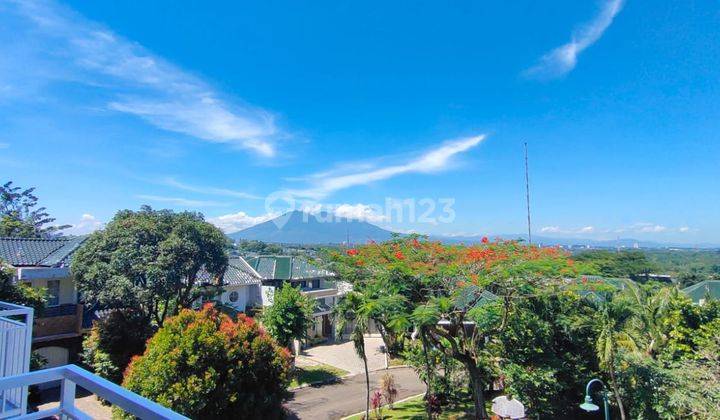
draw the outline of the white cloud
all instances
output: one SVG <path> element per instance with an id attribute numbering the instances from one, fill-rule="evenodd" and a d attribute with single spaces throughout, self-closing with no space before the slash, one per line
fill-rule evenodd
<path id="1" fill-rule="evenodd" d="M 267 157 L 275 154 L 275 140 L 280 134 L 273 117 L 269 112 L 245 104 L 231 103 L 220 99 L 221 94 L 203 80 L 155 55 L 137 43 L 124 39 L 103 26 L 84 18 L 70 9 L 51 1 L 33 0 L 9 1 L 4 5 L 27 23 L 26 32 L 13 38 L 25 44 L 0 46 L 0 51 L 5 57 L 13 57 L 15 74 L 4 75 L 11 83 L 20 78 L 32 86 L 47 84 L 60 80 L 79 82 L 109 96 L 107 109 L 137 116 L 161 129 L 184 134 L 210 142 L 223 143 L 250 150 Z"/>
<path id="2" fill-rule="evenodd" d="M 540 230 L 541 233 L 557 233 L 561 232 L 561 230 L 559 226 L 545 226 L 547 227 L 542 227 Z"/>
<path id="3" fill-rule="evenodd" d="M 689 232 L 691 229 L 687 226 L 683 226 L 678 229 L 679 232 L 684 233 Z"/>
<path id="4" fill-rule="evenodd" d="M 595 230 L 596 229 L 592 226 L 586 226 L 577 230 L 577 233 L 593 233 Z"/>
<path id="5" fill-rule="evenodd" d="M 279 214 L 268 214 L 257 216 L 251 216 L 244 212 L 241 211 L 236 213 L 224 215 L 207 219 L 207 221 L 213 224 L 226 233 L 232 233 L 267 221 L 279 216 Z"/>
<path id="6" fill-rule="evenodd" d="M 63 230 L 63 234 L 78 235 L 83 235 L 91 233 L 95 231 L 104 227 L 104 223 L 96 219 L 96 217 L 91 214 L 86 213 L 82 215 L 79 221 L 71 226 L 70 228 Z"/>
<path id="7" fill-rule="evenodd" d="M 246 199 L 259 199 L 260 197 L 245 192 L 222 188 L 189 185 L 178 181 L 173 178 L 169 177 L 158 182 L 163 185 L 169 186 L 180 190 L 210 195 L 223 196 Z"/>
<path id="8" fill-rule="evenodd" d="M 587 226 L 575 228 L 564 229 L 558 226 L 545 226 L 540 229 L 540 233 L 563 234 L 586 234 L 593 233 L 597 230 L 592 226 Z"/>
<path id="9" fill-rule="evenodd" d="M 305 189 L 297 190 L 288 190 L 287 193 L 293 196 L 316 199 L 324 198 L 334 192 L 358 185 L 364 185 L 394 177 L 402 174 L 413 173 L 430 173 L 440 171 L 448 167 L 453 157 L 476 146 L 485 139 L 485 134 L 472 137 L 464 138 L 446 142 L 440 146 L 404 163 L 382 167 L 375 167 L 363 170 L 337 173 L 333 172 L 325 172 L 312 175 L 309 179 L 311 186 Z M 357 167 L 350 164 L 350 168 Z"/>
<path id="10" fill-rule="evenodd" d="M 5 149 L 10 147 L 10 143 L 0 142 L 0 149 Z"/>
<path id="11" fill-rule="evenodd" d="M 665 226 L 651 223 L 641 222 L 642 223 L 637 223 L 631 226 L 629 229 L 637 233 L 658 233 L 667 231 L 669 229 Z"/>
<path id="12" fill-rule="evenodd" d="M 360 220 L 375 223 L 387 222 L 388 217 L 377 210 L 379 209 L 375 206 L 358 203 L 359 204 L 341 204 L 334 209 L 334 214 L 339 217 L 356 220 Z"/>
<path id="13" fill-rule="evenodd" d="M 615 17 L 620 11 L 623 5 L 623 0 L 607 0 L 603 5 L 598 15 L 590 22 L 581 27 L 573 33 L 571 41 L 551 51 L 543 56 L 535 66 L 525 71 L 525 75 L 532 78 L 545 79 L 549 79 L 561 77 L 568 73 L 575 67 L 577 60 L 579 54 L 598 40 L 612 23 Z"/>
<path id="14" fill-rule="evenodd" d="M 135 197 L 139 199 L 148 201 L 152 202 L 156 202 L 170 204 L 185 207 L 206 207 L 223 206 L 228 204 L 214 201 L 196 200 L 188 199 L 180 197 L 171 197 L 152 195 L 136 195 Z"/>

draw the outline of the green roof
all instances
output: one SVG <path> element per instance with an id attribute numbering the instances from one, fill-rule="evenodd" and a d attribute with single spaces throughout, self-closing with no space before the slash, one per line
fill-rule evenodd
<path id="1" fill-rule="evenodd" d="M 690 297 L 693 301 L 697 303 L 702 299 L 709 297 L 713 299 L 720 299 L 720 280 L 706 280 L 701 282 L 683 289 L 681 290 Z"/>
<path id="2" fill-rule="evenodd" d="M 61 237 L 52 239 L 34 238 L 0 237 L 0 260 L 4 261 L 14 266 L 34 266 L 51 267 L 68 265 L 70 257 L 74 252 L 83 242 L 87 236 L 69 238 Z"/>
<path id="3" fill-rule="evenodd" d="M 270 280 L 300 280 L 321 278 L 335 276 L 332 272 L 323 269 L 308 261 L 304 257 L 290 256 L 259 256 L 248 258 L 247 262 L 263 279 Z"/>

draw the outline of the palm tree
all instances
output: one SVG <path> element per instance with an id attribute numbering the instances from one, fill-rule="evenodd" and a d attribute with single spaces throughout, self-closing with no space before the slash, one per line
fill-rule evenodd
<path id="1" fill-rule="evenodd" d="M 661 323 L 668 306 L 671 288 L 664 288 L 653 292 L 647 288 L 642 287 L 631 280 L 626 281 L 628 293 L 632 301 L 632 306 L 635 316 L 635 321 L 637 329 L 644 336 L 643 345 L 645 355 L 655 359 L 658 351 L 667 342 L 668 338 Z"/>
<path id="2" fill-rule="evenodd" d="M 626 419 L 624 406 L 620 394 L 616 376 L 617 350 L 622 348 L 632 351 L 637 351 L 636 341 L 629 331 L 629 324 L 633 320 L 634 312 L 632 307 L 627 300 L 619 299 L 615 295 L 608 293 L 595 303 L 598 311 L 597 326 L 599 332 L 596 343 L 596 351 L 600 365 L 608 374 L 615 399 L 619 409 L 622 420 Z"/>
<path id="3" fill-rule="evenodd" d="M 352 326 L 350 337 L 353 342 L 354 350 L 363 362 L 366 382 L 366 406 L 365 419 L 369 419 L 370 405 L 370 394 L 369 373 L 365 348 L 365 342 L 364 337 L 368 330 L 369 318 L 369 314 L 372 309 L 371 303 L 366 301 L 363 295 L 355 291 L 351 291 L 345 295 L 338 303 L 335 308 L 336 319 L 338 319 L 337 326 L 338 333 L 340 336 L 348 325 Z"/>

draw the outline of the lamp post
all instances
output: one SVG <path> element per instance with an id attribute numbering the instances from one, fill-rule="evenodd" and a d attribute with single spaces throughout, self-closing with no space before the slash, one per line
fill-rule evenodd
<path id="1" fill-rule="evenodd" d="M 586 393 L 584 401 L 580 406 L 580 408 L 586 411 L 591 412 L 598 411 L 600 407 L 593 403 L 592 397 L 590 391 L 591 386 L 595 383 L 599 383 L 601 386 L 602 395 L 604 407 L 604 412 L 605 420 L 610 420 L 610 414 L 608 398 L 608 393 L 605 388 L 605 384 L 601 380 L 597 379 L 593 379 L 588 382 L 586 389 Z"/>

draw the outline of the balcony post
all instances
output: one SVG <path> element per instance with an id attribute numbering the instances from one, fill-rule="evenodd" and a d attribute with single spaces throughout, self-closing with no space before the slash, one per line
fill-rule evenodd
<path id="1" fill-rule="evenodd" d="M 64 378 L 61 383 L 60 404 L 60 408 L 63 413 L 76 411 L 74 405 L 76 393 L 76 386 L 75 382 L 71 381 L 70 379 Z"/>
<path id="2" fill-rule="evenodd" d="M 25 324 L 24 333 L 25 333 L 24 342 L 25 348 L 22 357 L 22 361 L 23 373 L 26 373 L 30 371 L 30 367 L 32 355 L 32 334 L 34 322 L 34 308 L 27 308 L 27 311 L 25 315 Z M 21 389 L 21 405 L 20 409 L 21 415 L 27 414 L 27 403 L 29 392 L 28 386 L 23 386 Z"/>

